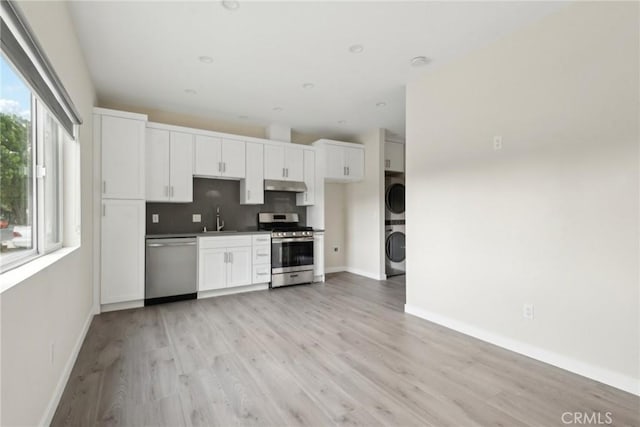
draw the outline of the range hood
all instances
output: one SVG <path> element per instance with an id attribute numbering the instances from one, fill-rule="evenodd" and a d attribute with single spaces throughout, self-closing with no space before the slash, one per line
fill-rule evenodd
<path id="1" fill-rule="evenodd" d="M 307 191 L 307 187 L 305 183 L 300 181 L 269 180 L 264 180 L 264 191 L 281 191 L 301 193 Z"/>

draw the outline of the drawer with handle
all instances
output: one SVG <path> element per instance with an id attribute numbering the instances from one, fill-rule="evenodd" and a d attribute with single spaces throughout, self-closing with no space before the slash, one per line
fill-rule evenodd
<path id="1" fill-rule="evenodd" d="M 262 245 L 253 245 L 253 264 L 269 264 L 270 266 L 271 260 L 271 246 L 267 244 Z"/>
<path id="2" fill-rule="evenodd" d="M 266 283 L 271 281 L 271 267 L 269 263 L 264 265 L 253 265 L 253 284 L 262 283 Z"/>

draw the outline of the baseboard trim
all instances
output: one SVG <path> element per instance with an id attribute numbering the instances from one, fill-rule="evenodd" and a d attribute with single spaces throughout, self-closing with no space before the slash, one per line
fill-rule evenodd
<path id="1" fill-rule="evenodd" d="M 376 280 L 386 280 L 386 275 L 381 276 L 379 274 L 366 271 L 350 267 L 346 267 L 345 271 L 349 272 L 350 273 L 359 275 Z"/>
<path id="2" fill-rule="evenodd" d="M 640 381 L 628 376 L 550 351 L 497 334 L 486 330 L 409 304 L 405 304 L 405 312 L 448 328 L 523 355 L 610 386 L 640 396 Z"/>
<path id="3" fill-rule="evenodd" d="M 228 295 L 249 292 L 267 290 L 269 289 L 269 283 L 264 283 L 260 284 L 255 284 L 237 287 L 216 289 L 217 290 L 199 291 L 196 298 L 200 299 Z"/>
<path id="4" fill-rule="evenodd" d="M 337 267 L 326 267 L 325 270 L 325 274 L 335 273 L 340 272 L 347 271 L 347 267 L 341 266 Z"/>
<path id="5" fill-rule="evenodd" d="M 70 376 L 83 343 L 85 339 L 94 316 L 93 307 L 92 308 L 75 343 L 71 353 L 65 365 L 57 384 L 52 397 L 41 419 L 39 426 L 50 426 L 65 388 Z"/>
<path id="6" fill-rule="evenodd" d="M 101 305 L 100 309 L 102 313 L 106 312 L 122 310 L 144 307 L 144 301 L 143 299 L 137 300 L 105 304 Z"/>

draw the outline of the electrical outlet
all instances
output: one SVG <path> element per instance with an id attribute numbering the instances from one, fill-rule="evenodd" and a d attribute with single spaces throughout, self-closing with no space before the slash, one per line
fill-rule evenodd
<path id="1" fill-rule="evenodd" d="M 159 214 L 152 214 L 152 223 L 159 223 Z"/>
<path id="2" fill-rule="evenodd" d="M 195 223 L 200 223 L 201 221 L 201 214 L 193 214 L 192 217 L 192 222 Z"/>
<path id="3" fill-rule="evenodd" d="M 527 319 L 528 320 L 534 320 L 534 305 L 529 303 L 525 303 L 523 306 L 523 318 Z"/>
<path id="4" fill-rule="evenodd" d="M 500 136 L 494 136 L 493 139 L 493 146 L 494 150 L 501 150 L 502 148 L 502 137 Z"/>
<path id="5" fill-rule="evenodd" d="M 339 248 L 338 246 L 334 246 L 333 249 L 334 252 L 339 252 Z"/>

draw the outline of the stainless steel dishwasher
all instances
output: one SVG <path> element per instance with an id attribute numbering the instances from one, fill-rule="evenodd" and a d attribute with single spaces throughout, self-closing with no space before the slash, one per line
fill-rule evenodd
<path id="1" fill-rule="evenodd" d="M 197 241 L 195 237 L 166 238 L 158 238 L 146 237 L 145 297 L 145 305 L 150 305 L 187 299 L 193 299 L 197 297 Z"/>

